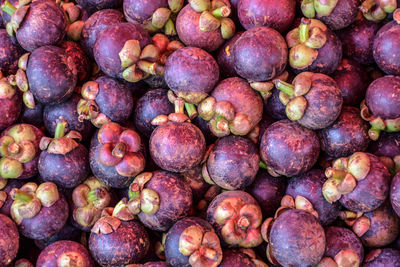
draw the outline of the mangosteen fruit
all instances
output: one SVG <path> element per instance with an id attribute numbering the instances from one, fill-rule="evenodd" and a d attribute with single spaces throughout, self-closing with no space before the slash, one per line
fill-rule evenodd
<path id="1" fill-rule="evenodd" d="M 23 55 L 24 51 L 20 46 L 14 37 L 9 36 L 5 29 L 0 29 L 0 72 L 5 76 L 13 74 L 17 71 L 18 67 L 18 61 L 19 57 Z"/>
<path id="2" fill-rule="evenodd" d="M 0 131 L 12 125 L 18 118 L 21 112 L 22 107 L 22 103 L 21 98 L 16 88 L 8 83 L 5 79 L 0 79 L 0 114 L 3 114 L 0 118 Z"/>
<path id="3" fill-rule="evenodd" d="M 0 214 L 0 238 L 2 241 L 0 247 L 0 266 L 8 266 L 16 257 L 20 246 L 18 229 L 15 223 L 8 217 L 6 215 Z"/>
<path id="4" fill-rule="evenodd" d="M 365 258 L 364 265 L 365 267 L 384 266 L 396 266 L 400 261 L 400 250 L 389 248 L 384 248 L 382 249 L 376 249 L 369 252 Z"/>

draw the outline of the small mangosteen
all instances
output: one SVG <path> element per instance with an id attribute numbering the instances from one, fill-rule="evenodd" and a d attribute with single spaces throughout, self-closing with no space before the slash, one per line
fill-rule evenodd
<path id="1" fill-rule="evenodd" d="M 331 125 L 320 131 L 319 134 L 321 145 L 321 149 L 330 156 L 334 158 L 344 157 L 348 156 L 357 151 L 366 151 L 370 140 L 368 134 L 368 125 L 362 119 L 360 116 L 360 111 L 357 107 L 344 106 L 338 119 Z"/>
<path id="2" fill-rule="evenodd" d="M 127 206 L 127 201 L 124 197 L 114 208 L 107 208 L 103 210 L 103 217 L 100 218 L 93 227 L 89 238 L 88 245 L 91 254 L 98 264 L 102 266 L 123 266 L 134 263 L 140 262 L 145 256 L 149 250 L 150 242 L 148 234 L 146 230 L 139 222 L 134 219 L 134 215 L 130 212 Z"/>
<path id="3" fill-rule="evenodd" d="M 91 169 L 94 175 L 100 179 L 105 185 L 117 188 L 123 188 L 128 187 L 133 180 L 135 176 L 142 172 L 145 166 L 145 158 L 143 152 L 143 146 L 142 141 L 138 133 L 131 129 L 125 128 L 114 122 L 110 122 L 105 124 L 93 135 L 89 152 L 90 164 Z"/>
<path id="4" fill-rule="evenodd" d="M 0 118 L 0 131 L 8 127 L 14 123 L 18 118 L 21 112 L 22 107 L 22 103 L 21 98 L 16 88 L 8 83 L 5 79 L 0 79 L 0 114 L 3 114 Z"/>
<path id="5" fill-rule="evenodd" d="M 218 267 L 222 260 L 222 251 L 219 238 L 210 224 L 205 220 L 195 217 L 187 217 L 177 222 L 171 227 L 167 233 L 164 246 L 165 248 L 165 253 L 167 261 L 173 266 L 181 267 L 186 266 L 203 266 Z"/>
<path id="6" fill-rule="evenodd" d="M 398 172 L 393 178 L 391 183 L 390 196 L 390 200 L 392 204 L 392 207 L 399 217 L 400 215 L 400 172 Z"/>
<path id="7" fill-rule="evenodd" d="M 13 74 L 17 71 L 18 67 L 18 63 L 19 57 L 23 55 L 24 51 L 20 46 L 14 37 L 9 36 L 5 29 L 0 29 L 0 72 L 5 76 Z"/>
<path id="8" fill-rule="evenodd" d="M 339 116 L 342 108 L 343 98 L 340 89 L 335 81 L 325 74 L 306 72 L 302 72 L 295 77 L 293 81 L 293 85 L 283 81 L 279 80 L 274 81 L 276 88 L 281 91 L 279 98 L 286 107 L 286 114 L 289 119 L 296 122 L 305 127 L 314 130 L 322 129 L 332 124 Z"/>
<path id="9" fill-rule="evenodd" d="M 0 238 L 2 241 L 0 247 L 0 266 L 8 266 L 16 257 L 19 249 L 20 243 L 18 229 L 15 223 L 8 217 L 6 215 L 0 214 Z"/>
<path id="10" fill-rule="evenodd" d="M 324 24 L 320 20 L 302 18 L 299 27 L 292 30 L 286 35 L 286 40 L 290 49 L 289 54 L 289 63 L 295 73 L 298 73 L 308 71 L 327 74 L 333 73 L 337 68 L 342 57 L 342 45 L 340 39 Z"/>
<path id="11" fill-rule="evenodd" d="M 258 171 L 260 159 L 257 147 L 249 138 L 231 135 L 219 139 L 212 148 L 206 162 L 203 166 L 203 175 L 205 180 L 210 183 L 214 183 L 223 189 L 232 190 L 240 190 L 252 184 Z"/>
<path id="12" fill-rule="evenodd" d="M 62 43 L 61 43 L 60 47 L 64 49 L 67 55 L 70 56 L 75 64 L 77 72 L 77 84 L 81 84 L 84 82 L 91 76 L 92 72 L 92 63 L 91 63 L 83 50 L 80 45 L 75 42 L 70 41 L 66 41 Z"/>
<path id="13" fill-rule="evenodd" d="M 317 161 L 320 149 L 320 144 L 317 135 L 312 131 L 294 122 L 287 120 L 283 120 L 271 124 L 265 131 L 260 142 L 260 152 L 262 160 L 266 163 L 269 173 L 274 176 L 284 175 L 285 176 L 292 176 L 301 174 L 311 169 L 312 167 Z"/>
<path id="14" fill-rule="evenodd" d="M 378 157 L 372 154 L 363 152 L 357 152 L 348 157 L 343 157 L 336 160 L 332 163 L 332 167 L 326 169 L 325 174 L 329 179 L 323 184 L 322 192 L 326 200 L 331 203 L 339 200 L 344 207 L 354 212 L 367 212 L 375 210 L 384 202 L 388 195 L 390 184 L 390 173 L 384 164 L 380 161 Z"/>
<path id="15" fill-rule="evenodd" d="M 82 87 L 81 93 L 83 98 L 78 103 L 76 107 L 79 116 L 78 120 L 83 122 L 83 120 L 90 120 L 95 126 L 99 128 L 104 124 L 111 121 L 119 123 L 125 123 L 129 118 L 133 109 L 133 97 L 131 92 L 128 87 L 121 82 L 108 76 L 102 76 L 93 81 L 86 82 Z"/>
<path id="16" fill-rule="evenodd" d="M 143 173 L 137 176 L 129 188 L 129 198 L 128 207 L 131 213 L 137 215 L 140 221 L 149 229 L 159 231 L 166 231 L 178 220 L 188 216 L 192 206 L 192 192 L 190 186 L 186 183 L 184 179 L 177 174 L 165 171 L 156 171 L 152 173 L 150 172 Z"/>
<path id="17" fill-rule="evenodd" d="M 50 266 L 56 266 L 65 267 L 69 266 L 82 267 L 94 267 L 94 264 L 91 258 L 89 253 L 85 247 L 79 243 L 73 241 L 65 240 L 61 240 L 63 241 L 58 241 L 46 247 L 40 254 L 35 265 L 39 267 Z"/>
<path id="18" fill-rule="evenodd" d="M 382 249 L 376 249 L 369 252 L 368 254 L 365 258 L 364 265 L 362 266 L 368 267 L 383 266 L 387 267 L 392 266 L 396 266 L 400 261 L 400 250 L 389 248 L 384 248 Z"/>
<path id="19" fill-rule="evenodd" d="M 0 163 L 0 177 L 7 179 L 16 179 L 14 178 L 25 179 L 36 176 L 38 173 L 37 165 L 39 157 L 39 144 L 43 134 L 39 129 L 32 125 L 26 124 L 16 124 L 8 128 L 1 133 L 0 144 L 0 156 L 1 154 Z"/>
<path id="20" fill-rule="evenodd" d="M 56 185 L 50 182 L 46 182 L 39 185 L 30 182 L 18 189 L 15 188 L 9 193 L 14 201 L 11 207 L 11 216 L 18 226 L 21 234 L 31 239 L 39 240 L 48 238 L 60 231 L 64 226 L 68 217 L 68 204 L 63 195 L 58 190 Z"/>
<path id="21" fill-rule="evenodd" d="M 207 220 L 214 228 L 220 237 L 223 243 L 231 247 L 242 247 L 247 248 L 256 247 L 262 243 L 262 239 L 260 229 L 262 222 L 262 212 L 260 207 L 256 200 L 249 194 L 243 191 L 225 191 L 214 198 L 207 208 Z"/>

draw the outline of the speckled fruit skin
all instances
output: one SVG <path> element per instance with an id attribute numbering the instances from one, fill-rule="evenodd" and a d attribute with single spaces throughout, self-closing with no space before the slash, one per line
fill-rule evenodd
<path id="1" fill-rule="evenodd" d="M 201 13 L 196 12 L 188 3 L 179 13 L 177 17 L 176 24 L 176 29 L 180 40 L 187 46 L 191 46 L 198 47 L 207 51 L 210 52 L 214 51 L 220 47 L 224 42 L 221 32 L 219 28 L 213 31 L 208 32 L 204 32 L 200 30 L 199 21 Z"/>
<path id="2" fill-rule="evenodd" d="M 101 234 L 91 233 L 89 239 L 88 246 L 91 254 L 98 264 L 104 267 L 119 266 L 124 266 L 128 264 L 137 263 L 143 259 L 149 249 L 150 243 L 148 234 L 145 228 L 136 220 L 130 221 L 121 221 L 121 225 L 113 232 L 109 234 Z"/>
<path id="3" fill-rule="evenodd" d="M 398 155 L 400 155 L 400 133 L 390 133 L 382 132 L 378 140 L 370 143 L 370 145 L 368 149 L 369 152 L 379 157 L 382 156 L 393 158 Z"/>
<path id="4" fill-rule="evenodd" d="M 58 232 L 62 229 L 66 222 L 68 218 L 69 209 L 68 204 L 63 194 L 59 193 L 60 199 L 51 206 L 47 207 L 42 206 L 40 211 L 35 217 L 28 219 L 24 218 L 19 226 L 19 230 L 21 234 L 28 238 L 37 240 L 46 239 L 50 237 Z"/>
<path id="5" fill-rule="evenodd" d="M 248 255 L 238 250 L 229 249 L 225 249 L 224 251 L 223 249 L 223 257 L 222 261 L 219 266 L 220 267 L 256 267 L 256 264 L 253 263 Z"/>
<path id="6" fill-rule="evenodd" d="M 156 117 L 163 114 L 166 115 L 174 112 L 174 106 L 169 100 L 167 95 L 168 91 L 160 88 L 160 89 L 151 90 L 144 94 L 137 102 L 134 114 L 135 126 L 139 132 L 147 137 L 150 137 L 152 132 L 157 126 L 152 125 L 151 121 Z"/>
<path id="7" fill-rule="evenodd" d="M 187 217 L 175 223 L 168 232 L 166 238 L 164 248 L 165 246 L 165 255 L 167 260 L 172 266 L 187 267 L 191 266 L 189 263 L 189 257 L 182 254 L 179 250 L 179 240 L 181 235 L 185 229 L 191 226 L 197 226 L 201 228 L 206 231 L 212 231 L 211 225 L 206 221 L 197 217 Z"/>
<path id="8" fill-rule="evenodd" d="M 192 192 L 190 186 L 177 174 L 165 171 L 155 171 L 150 181 L 146 183 L 145 188 L 151 189 L 158 193 L 160 200 L 160 208 L 155 214 L 149 215 L 142 212 L 138 215 L 140 220 L 147 228 L 158 231 L 167 231 L 176 221 L 189 215 L 192 205 Z"/>
<path id="9" fill-rule="evenodd" d="M 347 59 L 342 59 L 342 60 L 336 71 L 332 74 L 332 78 L 335 80 L 338 86 L 341 90 L 344 104 L 358 107 L 365 95 L 365 93 L 370 81 L 364 68 L 360 64 L 353 60 Z"/>
<path id="10" fill-rule="evenodd" d="M 311 169 L 316 162 L 319 154 L 320 148 L 319 140 L 314 132 L 297 124 L 298 123 L 287 120 L 283 120 L 271 124 L 264 133 L 260 143 L 260 151 L 262 160 L 276 172 L 279 174 L 286 176 L 292 176 L 301 174 Z"/>
<path id="11" fill-rule="evenodd" d="M 257 174 L 255 180 L 246 190 L 249 193 L 256 199 L 262 209 L 264 218 L 273 217 L 275 212 L 280 206 L 281 200 L 285 194 L 286 189 L 287 185 L 287 180 L 280 177 L 274 177 L 269 174 L 266 170 L 260 169 Z"/>
<path id="12" fill-rule="evenodd" d="M 80 144 L 75 148 L 69 152 L 64 155 L 60 154 L 55 154 L 49 153 L 45 150 L 41 152 L 39 159 L 38 165 L 39 173 L 41 177 L 44 181 L 56 183 L 59 186 L 66 188 L 73 188 L 77 186 L 83 182 L 88 176 L 90 171 L 89 162 L 89 155 L 88 151 L 84 145 Z"/>
<path id="13" fill-rule="evenodd" d="M 208 145 L 213 144 L 217 139 L 217 138 L 211 131 L 209 126 L 208 121 L 206 121 L 199 115 L 193 119 L 192 120 L 191 122 L 199 128 L 202 132 L 205 138 L 207 146 Z"/>
<path id="14" fill-rule="evenodd" d="M 103 30 L 108 26 L 120 23 L 124 21 L 124 17 L 123 13 L 117 10 L 113 9 L 103 9 L 105 10 L 100 10 L 92 14 L 85 22 L 82 31 L 81 36 L 80 43 L 86 54 L 92 58 L 94 58 L 93 52 L 93 48 L 99 34 Z"/>
<path id="15" fill-rule="evenodd" d="M 207 191 L 211 186 L 210 184 L 206 183 L 202 175 L 202 167 L 198 166 L 184 173 L 180 173 L 186 183 L 190 186 L 192 192 L 194 205 L 198 204 L 199 201 L 203 200 L 205 195 Z"/>
<path id="16" fill-rule="evenodd" d="M 187 171 L 199 165 L 203 158 L 206 148 L 205 140 L 204 136 L 198 127 L 190 123 L 183 123 L 169 122 L 158 127 L 152 132 L 149 143 L 150 154 L 155 163 L 161 168 L 173 172 L 182 172 Z"/>
<path id="17" fill-rule="evenodd" d="M 236 42 L 244 32 L 240 30 L 240 32 L 235 33 L 235 35 L 230 39 L 226 42 L 224 44 L 218 51 L 217 60 L 217 62 L 220 68 L 221 76 L 221 77 L 226 78 L 231 77 L 238 76 L 235 69 L 234 65 L 233 52 L 233 47 Z"/>
<path id="18" fill-rule="evenodd" d="M 230 135 L 219 139 L 211 151 L 207 161 L 207 170 L 213 182 L 214 182 L 223 189 L 232 190 L 243 189 L 251 184 L 254 180 L 259 168 L 259 155 L 257 147 L 252 141 L 247 138 L 239 136 Z"/>
<path id="19" fill-rule="evenodd" d="M 288 55 L 288 51 L 286 43 L 283 37 L 274 29 L 267 27 L 255 27 L 243 33 L 233 46 L 233 52 L 235 71 L 243 78 L 252 81 L 267 81 L 282 73 L 286 67 Z"/>
<path id="20" fill-rule="evenodd" d="M 7 193 L 7 197 L 5 201 L 1 207 L 0 208 L 0 213 L 6 215 L 10 217 L 10 209 L 13 202 L 13 200 L 9 194 L 13 188 L 18 188 L 18 189 L 23 186 L 26 182 L 27 181 L 16 179 L 10 179 L 7 181 L 7 185 L 2 189 L 0 190 Z"/>
<path id="21" fill-rule="evenodd" d="M 373 56 L 378 67 L 387 74 L 394 75 L 400 75 L 400 24 L 395 21 L 391 21 L 391 22 L 382 27 L 377 33 L 373 45 Z"/>
<path id="22" fill-rule="evenodd" d="M 0 29 L 0 70 L 2 74 L 6 76 L 11 74 L 15 74 L 18 68 L 18 60 L 21 55 L 25 52 L 18 43 L 15 38 L 9 36 L 5 29 Z"/>
<path id="23" fill-rule="evenodd" d="M 67 24 L 65 15 L 61 6 L 50 0 L 39 0 L 31 3 L 29 9 L 17 31 L 16 36 L 19 43 L 24 49 L 31 52 L 42 46 L 53 45 L 59 44 L 63 39 L 66 33 L 65 29 Z"/>
<path id="24" fill-rule="evenodd" d="M 283 33 L 287 31 L 291 25 L 295 16 L 295 12 L 296 0 L 241 0 L 238 3 L 238 15 L 240 22 L 245 29 L 250 29 L 254 27 L 261 26 L 267 26 L 273 28 L 281 33 Z"/>
<path id="25" fill-rule="evenodd" d="M 238 77 L 232 77 L 221 81 L 215 88 L 210 95 L 215 98 L 216 101 L 227 101 L 231 103 L 235 109 L 235 113 L 241 113 L 247 115 L 250 122 L 250 128 L 253 129 L 260 121 L 262 117 L 263 111 L 263 102 L 261 97 L 259 93 L 252 89 L 249 85 L 247 81 Z"/>
<path id="26" fill-rule="evenodd" d="M 76 1 L 87 13 L 91 14 L 97 11 L 105 9 L 117 9 L 121 7 L 122 5 L 123 0 L 78 0 Z"/>
<path id="27" fill-rule="evenodd" d="M 366 267 L 384 266 L 383 267 L 395 266 L 397 267 L 399 262 L 400 262 L 400 250 L 389 248 L 382 248 L 384 249 L 379 249 L 373 250 L 367 255 L 363 266 Z"/>
<path id="28" fill-rule="evenodd" d="M 374 63 L 373 52 L 373 44 L 375 36 L 378 31 L 380 27 L 380 24 L 370 21 L 362 17 L 361 19 L 357 20 L 352 24 L 348 27 L 337 32 L 343 44 L 343 51 L 344 55 L 360 63 L 365 65 Z"/>
<path id="29" fill-rule="evenodd" d="M 399 217 L 400 215 L 400 172 L 398 172 L 393 178 L 391 183 L 390 196 L 391 203 L 394 210 Z"/>
<path id="30" fill-rule="evenodd" d="M 133 96 L 131 92 L 127 86 L 121 82 L 115 79 L 111 78 L 107 76 L 103 76 L 95 80 L 99 86 L 99 92 L 95 99 L 95 101 L 99 108 L 99 111 L 104 114 L 108 117 L 113 121 L 118 123 L 122 123 L 127 121 L 132 113 L 133 107 Z"/>
<path id="31" fill-rule="evenodd" d="M 264 113 L 267 113 L 272 119 L 279 120 L 287 119 L 286 112 L 286 106 L 282 104 L 282 103 L 279 98 L 279 95 L 281 91 L 276 89 L 277 88 L 273 88 L 271 91 L 271 96 L 265 101 L 264 99 Z"/>
<path id="32" fill-rule="evenodd" d="M 324 171 L 318 169 L 314 169 L 310 171 L 299 176 L 293 177 L 289 180 L 286 192 L 287 195 L 291 195 L 294 199 L 298 196 L 302 196 L 309 200 L 312 203 L 313 207 L 317 212 L 319 216 L 318 219 L 323 226 L 331 224 L 337 217 L 339 213 L 340 209 L 340 204 L 336 202 L 331 204 L 325 200 L 322 194 L 322 187 L 326 179 Z"/>
<path id="33" fill-rule="evenodd" d="M 64 49 L 68 56 L 70 56 L 75 64 L 77 71 L 77 84 L 81 84 L 87 80 L 91 75 L 92 63 L 91 63 L 80 45 L 75 42 L 71 41 L 65 41 L 59 46 Z"/>
<path id="34" fill-rule="evenodd" d="M 362 244 L 359 238 L 350 230 L 346 228 L 334 226 L 330 226 L 325 229 L 326 241 L 326 250 L 324 256 L 330 257 L 333 259 L 340 251 L 344 250 L 351 249 L 357 253 L 361 263 L 363 262 L 364 254 L 364 249 Z"/>
<path id="35" fill-rule="evenodd" d="M 370 140 L 368 134 L 368 126 L 364 120 L 360 116 L 360 111 L 357 107 L 344 106 L 338 119 L 333 124 L 326 128 L 321 130 L 319 133 L 321 148 L 324 151 L 330 156 L 334 158 L 345 157 L 350 155 L 358 151 L 366 151 Z"/>
<path id="36" fill-rule="evenodd" d="M 94 264 L 86 248 L 82 244 L 72 241 L 66 240 L 58 241 L 46 247 L 40 254 L 36 263 L 37 267 L 57 267 L 57 258 L 64 253 L 66 254 L 71 253 L 78 253 L 83 261 L 84 265 L 79 266 L 86 267 L 93 267 Z"/>
<path id="37" fill-rule="evenodd" d="M 107 27 L 97 35 L 97 38 L 94 44 L 93 51 L 94 57 L 101 70 L 106 74 L 114 78 L 123 79 L 122 72 L 121 62 L 119 57 L 119 53 L 127 40 L 138 40 L 140 44 L 140 48 L 143 49 L 147 45 L 151 43 L 151 39 L 147 31 L 140 26 L 132 23 L 117 23 Z"/>
<path id="38" fill-rule="evenodd" d="M 77 70 L 75 64 L 70 56 L 66 53 L 64 49 L 54 46 L 43 46 L 33 51 L 29 57 L 26 73 L 29 84 L 29 88 L 36 100 L 44 104 L 55 103 L 60 103 L 66 101 L 73 94 L 77 81 Z"/>
<path id="39" fill-rule="evenodd" d="M 7 99 L 9 98 L 0 99 L 0 114 L 3 114 L 0 118 L 0 131 L 1 131 L 9 126 L 11 126 L 18 118 L 21 112 L 22 106 L 22 100 L 20 94 L 16 91 L 14 95 L 11 98 Z"/>
<path id="40" fill-rule="evenodd" d="M 196 47 L 186 47 L 177 50 L 168 57 L 165 67 L 165 80 L 169 88 L 175 92 L 199 92 L 208 93 L 212 90 L 219 79 L 219 68 L 217 63 L 211 55 L 204 50 Z"/>
<path id="41" fill-rule="evenodd" d="M 386 202 L 376 209 L 370 212 L 364 213 L 364 216 L 368 217 L 371 224 L 369 230 L 365 234 L 360 237 L 365 246 L 372 248 L 383 247 L 388 245 L 394 241 L 400 232 L 400 222 L 399 218 L 394 211 L 391 206 L 390 201 L 386 201 Z"/>
<path id="42" fill-rule="evenodd" d="M 19 247 L 19 236 L 18 229 L 14 222 L 8 217 L 0 213 L 0 238 L 2 241 L 0 247 L 0 266 L 7 266 L 17 255 Z"/>
<path id="43" fill-rule="evenodd" d="M 132 0 L 123 0 L 123 9 L 126 19 L 130 22 L 143 25 L 146 22 L 151 22 L 152 16 L 155 11 L 159 8 L 168 8 L 168 0 L 144 0 L 140 1 Z"/>
<path id="44" fill-rule="evenodd" d="M 342 0 L 338 1 L 335 7 L 332 11 L 330 15 L 328 16 L 321 17 L 317 15 L 317 19 L 321 20 L 326 25 L 333 30 L 339 30 L 344 28 L 352 24 L 356 19 L 358 14 L 359 8 L 359 4 L 360 6 L 359 0 Z"/>
<path id="45" fill-rule="evenodd" d="M 369 86 L 367 90 L 365 98 L 366 104 L 370 111 L 373 115 L 381 117 L 383 119 L 395 119 L 400 117 L 400 77 L 388 75 L 377 79 L 372 82 Z"/>
<path id="46" fill-rule="evenodd" d="M 366 153 L 369 157 L 370 163 L 370 171 L 364 179 L 357 182 L 357 186 L 355 188 L 352 192 L 348 194 L 342 195 L 340 202 L 344 207 L 352 211 L 357 212 L 368 212 L 373 210 L 377 208 L 384 202 L 388 195 L 390 183 L 390 173 L 382 162 L 374 154 Z"/>

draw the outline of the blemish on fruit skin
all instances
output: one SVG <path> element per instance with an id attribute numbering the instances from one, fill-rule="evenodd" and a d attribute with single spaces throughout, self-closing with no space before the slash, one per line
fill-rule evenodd
<path id="1" fill-rule="evenodd" d="M 228 45 L 225 49 L 225 51 L 228 57 L 232 56 L 231 55 L 230 50 L 230 46 Z"/>

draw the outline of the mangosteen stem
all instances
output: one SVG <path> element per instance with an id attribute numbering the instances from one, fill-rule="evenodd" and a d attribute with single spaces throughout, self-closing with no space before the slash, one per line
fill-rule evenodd
<path id="1" fill-rule="evenodd" d="M 1 7 L 2 11 L 3 11 L 10 15 L 10 16 L 18 9 L 12 5 L 8 0 L 6 0 Z"/>
<path id="2" fill-rule="evenodd" d="M 301 43 L 302 43 L 306 42 L 309 38 L 310 25 L 311 21 L 309 19 L 305 19 L 303 18 L 299 27 L 299 38 Z"/>
<path id="3" fill-rule="evenodd" d="M 64 137 L 65 133 L 65 129 L 67 125 L 67 121 L 63 120 L 58 122 L 55 130 L 55 134 L 54 137 L 55 139 Z"/>
<path id="4" fill-rule="evenodd" d="M 185 107 L 185 108 L 188 115 L 190 119 L 191 119 L 195 118 L 198 114 L 198 113 L 194 104 L 186 103 L 185 104 L 184 103 Z"/>
<path id="5" fill-rule="evenodd" d="M 175 101 L 175 113 L 185 114 L 184 113 L 185 103 L 183 99 L 179 98 L 178 97 Z"/>
<path id="6" fill-rule="evenodd" d="M 123 158 L 125 154 L 126 150 L 126 145 L 123 143 L 117 143 L 113 150 L 112 151 L 112 155 L 118 158 Z"/>
<path id="7" fill-rule="evenodd" d="M 15 200 L 19 201 L 23 203 L 28 203 L 32 201 L 33 200 L 33 196 L 28 193 L 23 191 L 19 189 L 14 188 L 10 193 L 11 196 L 13 200 Z"/>
<path id="8" fill-rule="evenodd" d="M 215 18 L 221 18 L 228 17 L 230 15 L 231 11 L 231 9 L 227 6 L 224 6 L 220 7 L 216 9 L 211 12 L 212 14 Z"/>
<path id="9" fill-rule="evenodd" d="M 294 94 L 294 86 L 292 84 L 285 82 L 281 80 L 275 80 L 274 83 L 276 88 L 281 91 L 285 93 L 290 96 L 293 96 Z"/>
<path id="10" fill-rule="evenodd" d="M 263 169 L 267 169 L 267 165 L 262 161 L 259 162 L 259 167 Z"/>
<path id="11" fill-rule="evenodd" d="M 376 0 L 367 0 L 365 1 L 364 1 L 360 7 L 360 10 L 364 13 L 368 13 L 375 5 L 376 7 Z"/>

